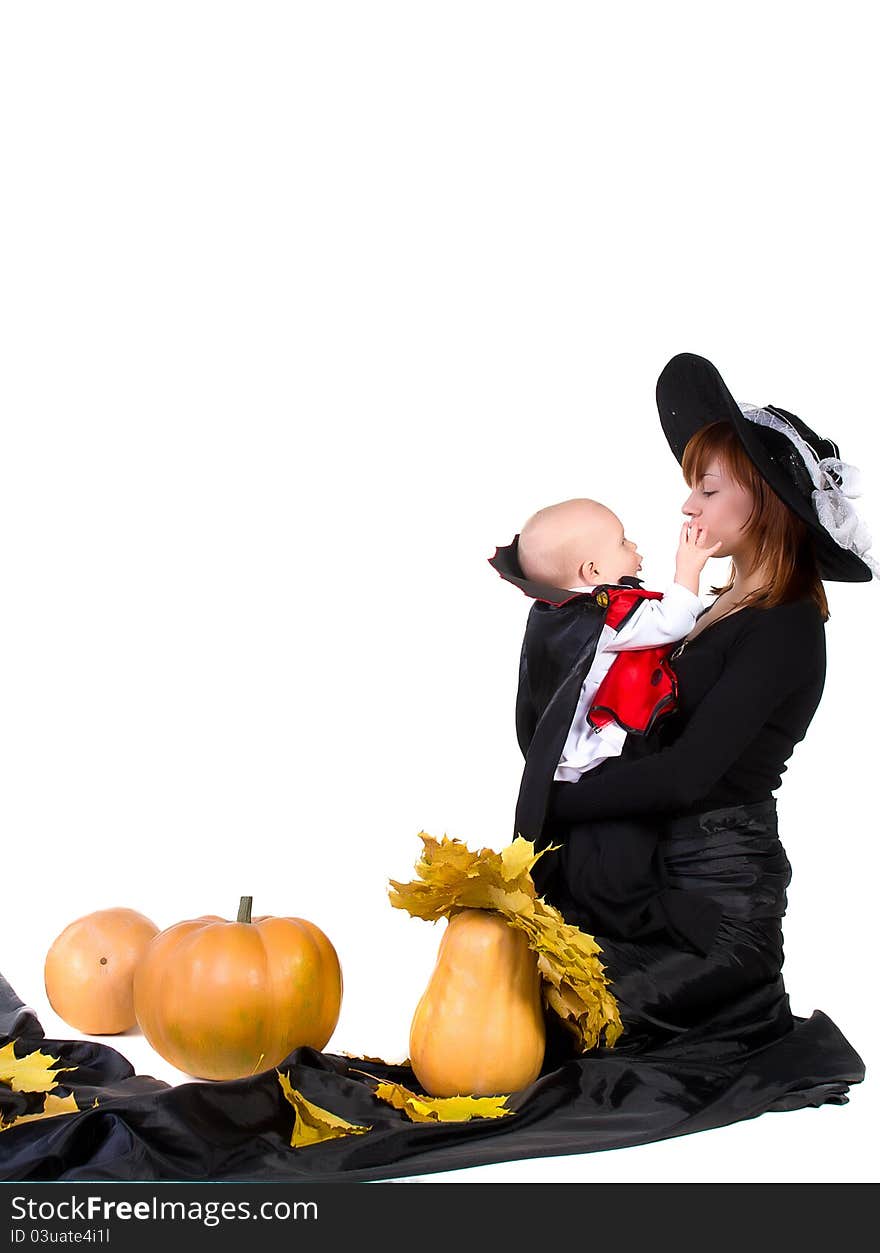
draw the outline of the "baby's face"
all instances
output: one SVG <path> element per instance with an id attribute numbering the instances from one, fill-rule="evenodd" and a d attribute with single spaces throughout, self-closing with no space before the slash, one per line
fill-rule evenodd
<path id="1" fill-rule="evenodd" d="M 584 528 L 581 544 L 583 559 L 579 568 L 579 577 L 585 583 L 617 583 L 622 577 L 635 576 L 641 568 L 642 558 L 635 542 L 626 536 L 622 523 L 610 510 L 604 509 L 592 517 Z"/>

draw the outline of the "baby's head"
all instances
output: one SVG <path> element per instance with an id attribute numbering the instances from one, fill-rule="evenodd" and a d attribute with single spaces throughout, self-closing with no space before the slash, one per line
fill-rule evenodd
<path id="1" fill-rule="evenodd" d="M 636 575 L 642 560 L 634 542 L 626 537 L 621 522 L 610 509 L 598 502 L 581 497 L 541 508 L 527 520 L 520 531 L 517 550 L 521 570 L 527 579 L 565 589 L 601 583 L 617 583 L 622 577 Z"/>

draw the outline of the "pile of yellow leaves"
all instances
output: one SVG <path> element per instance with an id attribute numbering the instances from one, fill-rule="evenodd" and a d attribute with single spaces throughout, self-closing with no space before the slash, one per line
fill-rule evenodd
<path id="1" fill-rule="evenodd" d="M 424 848 L 416 867 L 419 879 L 405 884 L 390 880 L 390 904 L 422 919 L 434 921 L 470 908 L 498 911 L 512 925 L 525 932 L 530 948 L 536 954 L 545 1004 L 557 1014 L 576 1039 L 581 1052 L 601 1045 L 612 1046 L 623 1031 L 617 1003 L 598 955 L 602 950 L 592 936 L 565 922 L 558 910 L 537 896 L 530 871 L 544 851 L 535 854 L 534 843 L 519 836 L 500 852 L 485 848 L 473 853 L 462 841 L 444 836 L 441 842 L 421 831 Z"/>

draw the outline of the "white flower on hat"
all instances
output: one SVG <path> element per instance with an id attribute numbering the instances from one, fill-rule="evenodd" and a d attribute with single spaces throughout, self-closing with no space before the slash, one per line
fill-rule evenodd
<path id="1" fill-rule="evenodd" d="M 814 484 L 812 495 L 813 506 L 820 524 L 840 547 L 854 552 L 871 570 L 874 577 L 880 579 L 880 564 L 868 553 L 873 543 L 868 529 L 851 502 L 862 494 L 860 470 L 836 457 L 819 458 L 815 451 L 784 417 L 757 406 L 737 402 L 744 417 L 758 425 L 769 427 L 786 435 L 796 447 Z"/>

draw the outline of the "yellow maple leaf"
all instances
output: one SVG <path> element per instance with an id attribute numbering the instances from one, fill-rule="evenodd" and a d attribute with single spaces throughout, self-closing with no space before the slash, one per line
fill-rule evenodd
<path id="1" fill-rule="evenodd" d="M 418 834 L 425 848 L 415 866 L 419 878 L 405 884 L 390 879 L 389 898 L 393 907 L 406 909 L 412 916 L 432 921 L 450 917 L 464 908 L 490 909 L 499 912 L 509 924 L 523 931 L 537 960 L 545 1006 L 560 1017 L 565 1027 L 571 1031 L 581 1052 L 604 1044 L 612 1047 L 623 1031 L 617 1003 L 598 955 L 602 951 L 593 936 L 566 922 L 558 910 L 537 895 L 530 871 L 539 857 L 559 845 L 534 853 L 534 843 L 519 836 L 499 853 L 486 847 L 474 853 L 464 842 L 444 836 L 441 842 L 422 831 Z"/>
<path id="2" fill-rule="evenodd" d="M 0 1115 L 0 1132 L 7 1130 L 9 1127 L 31 1121 L 63 1114 L 76 1113 L 80 1112 L 72 1093 L 62 1098 L 50 1093 L 45 1098 L 42 1110 L 35 1113 L 22 1115 L 5 1122 Z"/>
<path id="3" fill-rule="evenodd" d="M 15 1057 L 14 1039 L 0 1049 L 0 1081 L 10 1086 L 13 1091 L 26 1092 L 47 1092 L 57 1086 L 57 1075 L 64 1071 L 69 1071 L 76 1068 L 58 1066 L 59 1059 L 35 1050 L 20 1057 Z"/>
<path id="4" fill-rule="evenodd" d="M 524 891 L 502 890 L 493 885 L 489 884 L 486 888 L 487 903 L 493 908 L 512 912 L 518 915 L 533 915 L 535 910 L 535 900 Z"/>
<path id="5" fill-rule="evenodd" d="M 350 1123 L 329 1111 L 311 1102 L 290 1085 L 289 1075 L 276 1070 L 286 1099 L 293 1107 L 296 1113 L 296 1120 L 290 1142 L 292 1147 L 299 1148 L 350 1134 L 362 1134 L 371 1130 L 371 1126 L 361 1126 Z"/>
<path id="6" fill-rule="evenodd" d="M 506 878 L 515 879 L 525 872 L 529 874 L 533 866 L 544 853 L 534 853 L 534 843 L 518 835 L 511 843 L 501 850 L 502 872 Z"/>
<path id="7" fill-rule="evenodd" d="M 426 1096 L 412 1092 L 403 1085 L 391 1082 L 380 1082 L 373 1095 L 403 1111 L 413 1122 L 468 1121 L 474 1118 L 495 1118 L 509 1115 L 516 1112 L 505 1107 L 504 1103 L 510 1094 L 479 1097 L 464 1095 L 444 1098 Z"/>

